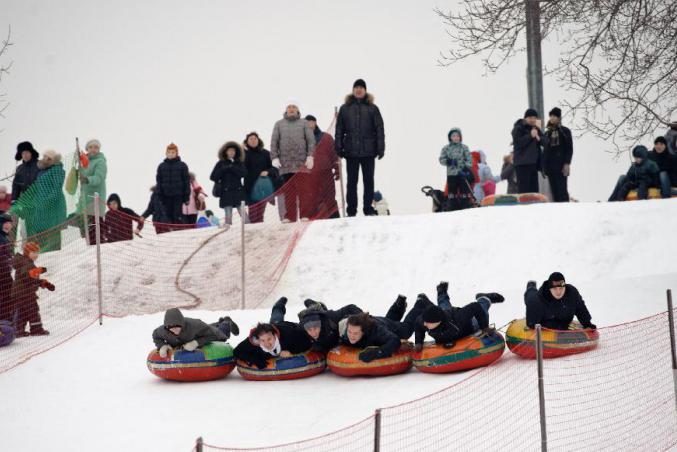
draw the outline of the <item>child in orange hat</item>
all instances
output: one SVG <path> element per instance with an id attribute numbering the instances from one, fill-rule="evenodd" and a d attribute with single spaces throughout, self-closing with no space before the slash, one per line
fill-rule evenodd
<path id="1" fill-rule="evenodd" d="M 46 272 L 46 267 L 37 267 L 34 263 L 38 256 L 40 248 L 36 242 L 27 242 L 23 248 L 23 254 L 15 254 L 13 261 L 13 267 L 15 271 L 15 278 L 12 286 L 11 295 L 13 302 L 13 318 L 15 319 L 16 337 L 49 335 L 48 331 L 43 328 L 39 309 L 37 291 L 39 287 L 51 291 L 55 291 L 55 286 L 45 279 L 41 279 L 40 275 Z M 30 327 L 30 333 L 25 331 L 26 322 Z"/>

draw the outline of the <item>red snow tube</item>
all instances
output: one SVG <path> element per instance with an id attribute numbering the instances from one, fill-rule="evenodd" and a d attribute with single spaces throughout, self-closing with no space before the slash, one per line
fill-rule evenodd
<path id="1" fill-rule="evenodd" d="M 480 338 L 471 336 L 458 340 L 453 347 L 448 349 L 433 343 L 427 343 L 421 352 L 413 353 L 413 364 L 420 372 L 429 373 L 446 373 L 467 370 L 489 365 L 501 357 L 505 348 L 505 342 L 503 336 L 496 331 L 494 334 Z"/>
<path id="2" fill-rule="evenodd" d="M 502 194 L 486 196 L 481 202 L 481 207 L 492 206 L 523 205 L 538 203 L 545 203 L 549 201 L 545 195 L 538 193 L 525 193 L 521 194 Z"/>
<path id="3" fill-rule="evenodd" d="M 329 352 L 327 356 L 327 363 L 330 370 L 337 375 L 348 377 L 357 376 L 383 376 L 399 374 L 407 371 L 412 366 L 412 355 L 413 349 L 412 344 L 408 342 L 403 342 L 399 350 L 389 357 L 374 360 L 368 363 L 359 360 L 358 356 L 364 349 L 358 349 L 340 345 Z"/>
<path id="4" fill-rule="evenodd" d="M 269 359 L 267 367 L 259 369 L 240 360 L 237 361 L 237 369 L 240 374 L 245 380 L 256 381 L 269 381 L 288 380 L 304 378 L 316 375 L 321 373 L 325 370 L 326 362 L 324 355 L 321 353 L 313 351 L 309 351 L 304 353 L 293 355 L 287 358 L 278 357 Z"/>
<path id="5" fill-rule="evenodd" d="M 599 338 L 599 331 L 590 329 L 585 329 L 577 322 L 571 322 L 569 330 L 562 330 L 542 329 L 543 353 L 543 358 L 552 358 L 586 352 L 597 347 Z M 514 353 L 524 358 L 536 359 L 536 344 L 535 337 L 536 331 L 527 327 L 525 318 L 512 321 L 506 333 L 508 347 Z"/>
<path id="6" fill-rule="evenodd" d="M 171 351 L 167 358 L 162 358 L 156 349 L 150 352 L 147 359 L 147 366 L 151 373 L 163 379 L 186 382 L 207 381 L 223 378 L 233 371 L 235 364 L 232 347 L 228 343 L 219 342 L 207 343 L 201 348 L 191 352 L 184 350 Z"/>

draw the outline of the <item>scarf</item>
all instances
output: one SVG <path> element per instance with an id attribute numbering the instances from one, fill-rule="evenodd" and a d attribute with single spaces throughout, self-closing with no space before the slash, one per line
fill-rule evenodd
<path id="1" fill-rule="evenodd" d="M 549 122 L 547 126 L 549 132 L 550 132 L 549 136 L 550 146 L 553 147 L 560 147 L 559 127 Z"/>

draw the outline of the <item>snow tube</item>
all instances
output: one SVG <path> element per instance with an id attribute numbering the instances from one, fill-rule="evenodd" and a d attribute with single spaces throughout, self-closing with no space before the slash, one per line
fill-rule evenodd
<path id="1" fill-rule="evenodd" d="M 0 321 L 0 347 L 6 346 L 10 344 L 14 341 L 16 333 L 15 329 L 9 321 Z"/>
<path id="2" fill-rule="evenodd" d="M 222 378 L 229 374 L 235 368 L 235 360 L 233 356 L 233 349 L 229 344 L 222 342 L 212 342 L 192 352 L 180 349 L 176 350 L 165 358 L 161 357 L 155 348 L 150 352 L 147 359 L 147 365 L 150 372 L 159 377 L 168 380 L 188 382 L 213 380 Z"/>
<path id="3" fill-rule="evenodd" d="M 315 351 L 309 351 L 304 353 L 293 355 L 287 358 L 278 357 L 269 359 L 267 367 L 262 369 L 250 365 L 240 360 L 237 361 L 237 369 L 240 374 L 245 380 L 256 381 L 266 381 L 289 380 L 310 377 L 322 373 L 326 367 L 326 361 L 323 354 Z"/>
<path id="4" fill-rule="evenodd" d="M 500 333 L 496 332 L 490 336 L 480 338 L 471 336 L 458 340 L 453 347 L 448 349 L 434 343 L 426 343 L 421 352 L 415 352 L 413 356 L 413 364 L 420 372 L 429 373 L 446 373 L 467 370 L 489 365 L 501 357 L 505 348 L 505 340 Z"/>
<path id="5" fill-rule="evenodd" d="M 491 195 L 484 198 L 481 202 L 481 207 L 492 206 L 517 205 L 525 205 L 537 203 L 545 203 L 549 201 L 545 195 L 538 193 L 525 193 L 521 194 L 507 194 Z"/>
<path id="6" fill-rule="evenodd" d="M 552 358 L 585 352 L 597 347 L 600 333 L 596 330 L 583 329 L 581 324 L 575 321 L 570 324 L 570 330 L 562 330 L 542 329 L 543 351 L 544 358 Z M 536 359 L 536 351 L 535 330 L 527 328 L 525 319 L 519 319 L 511 322 L 506 333 L 508 347 L 514 353 L 522 357 L 532 359 Z"/>
<path id="7" fill-rule="evenodd" d="M 358 355 L 365 349 L 359 349 L 342 345 L 340 345 L 329 352 L 327 356 L 327 363 L 330 370 L 337 375 L 348 377 L 357 376 L 383 376 L 399 374 L 407 371 L 412 366 L 412 355 L 413 349 L 412 344 L 404 341 L 399 350 L 389 357 L 374 360 L 369 363 L 359 360 Z"/>
<path id="8" fill-rule="evenodd" d="M 649 188 L 648 199 L 660 199 L 662 198 L 661 194 L 660 189 L 656 188 Z M 626 197 L 626 201 L 634 201 L 638 200 L 637 194 L 637 190 L 631 190 Z M 671 197 L 677 197 L 677 187 L 672 187 L 671 192 Z"/>

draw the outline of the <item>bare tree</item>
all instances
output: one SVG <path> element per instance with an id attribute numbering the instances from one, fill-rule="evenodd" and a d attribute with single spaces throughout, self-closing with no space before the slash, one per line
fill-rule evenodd
<path id="1" fill-rule="evenodd" d="M 3 61 L 8 53 L 9 49 L 13 44 L 10 39 L 11 37 L 11 27 L 8 28 L 7 36 L 0 44 L 0 84 L 4 76 L 9 73 L 12 65 L 12 61 L 6 62 Z M 9 103 L 7 99 L 6 93 L 0 92 L 0 117 L 4 118 L 4 113 L 9 106 Z"/>
<path id="2" fill-rule="evenodd" d="M 561 86 L 576 93 L 575 98 L 561 101 L 570 109 L 572 126 L 582 134 L 591 133 L 607 141 L 617 153 L 666 126 L 677 112 L 677 3 L 673 0 L 540 0 L 542 40 L 556 39 L 559 51 L 558 62 L 554 67 L 545 67 L 545 74 L 556 78 Z M 524 51 L 524 36 L 526 23 L 525 0 L 463 0 L 459 13 L 434 10 L 447 24 L 447 33 L 455 46 L 439 58 L 440 65 L 447 66 L 473 56 L 480 56 L 488 72 L 495 72 L 519 52 Z"/>

